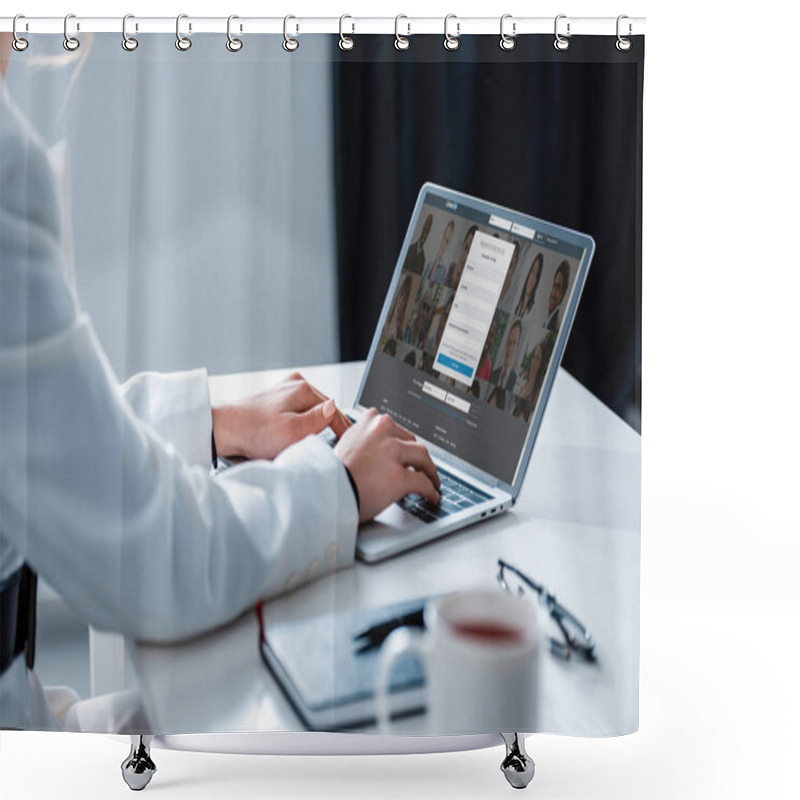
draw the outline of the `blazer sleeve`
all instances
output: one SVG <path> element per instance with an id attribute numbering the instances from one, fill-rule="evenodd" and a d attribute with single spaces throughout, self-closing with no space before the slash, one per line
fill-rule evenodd
<path id="1" fill-rule="evenodd" d="M 189 371 L 174 373 L 143 372 L 133 376 L 120 386 L 120 392 L 136 416 L 146 423 L 166 441 L 171 443 L 179 454 L 190 464 L 210 466 L 211 460 L 211 446 L 212 420 L 207 372 L 204 368 Z"/>
<path id="2" fill-rule="evenodd" d="M 289 448 L 275 462 L 249 462 L 212 479 L 205 453 L 172 443 L 163 433 L 177 428 L 160 409 L 152 426 L 143 421 L 124 397 L 86 314 L 79 314 L 62 274 L 58 202 L 44 151 L 3 100 L 0 136 L 0 450 L 0 536 L 3 554 L 17 553 L 42 575 L 85 620 L 96 627 L 150 640 L 172 640 L 195 634 L 230 620 L 263 596 L 272 596 L 353 562 L 358 513 L 345 469 L 328 446 L 311 437 Z M 210 432 L 210 414 L 204 393 L 195 428 Z M 158 394 L 141 388 L 135 406 L 143 399 Z M 189 398 L 185 383 L 172 397 Z"/>

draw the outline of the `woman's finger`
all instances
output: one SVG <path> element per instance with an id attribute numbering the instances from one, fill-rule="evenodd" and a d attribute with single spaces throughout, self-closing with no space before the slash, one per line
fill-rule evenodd
<path id="1" fill-rule="evenodd" d="M 439 503 L 440 499 L 440 495 L 431 480 L 425 472 L 409 467 L 405 469 L 404 473 L 403 490 L 403 496 L 410 494 L 417 494 L 425 498 L 434 503 Z"/>
<path id="2" fill-rule="evenodd" d="M 426 474 L 436 489 L 440 488 L 440 480 L 437 469 L 429 454 L 427 449 L 423 444 L 414 442 L 400 442 L 400 453 L 401 463 L 406 467 L 411 467 Z"/>

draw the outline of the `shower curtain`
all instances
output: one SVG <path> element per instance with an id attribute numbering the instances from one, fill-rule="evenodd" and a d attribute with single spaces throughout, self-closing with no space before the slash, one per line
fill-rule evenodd
<path id="1" fill-rule="evenodd" d="M 411 35 L 408 48 L 392 35 L 245 34 L 234 25 L 231 34 L 139 34 L 137 46 L 121 46 L 120 33 L 72 33 L 79 45 L 66 54 L 62 36 L 37 36 L 10 56 L 3 86 L 0 151 L 2 161 L 0 442 L 0 575 L 4 634 L 0 700 L 0 727 L 159 734 L 326 730 L 426 735 L 487 732 L 479 720 L 433 708 L 462 676 L 479 675 L 457 698 L 462 707 L 480 706 L 474 685 L 487 687 L 490 710 L 507 704 L 491 675 L 525 675 L 533 689 L 518 692 L 520 716 L 486 717 L 487 729 L 602 736 L 630 733 L 638 728 L 641 369 L 641 292 L 643 36 L 625 48 L 612 36 L 519 35 L 500 48 L 497 36 L 463 36 L 449 49 L 440 35 Z M 273 396 L 301 383 L 308 411 L 331 393 L 341 410 L 350 408 L 369 354 L 416 382 L 418 406 L 463 422 L 456 435 L 423 425 L 385 400 L 394 379 L 363 398 L 439 449 L 470 450 L 461 440 L 490 419 L 516 432 L 502 447 L 522 449 L 535 422 L 530 465 L 498 475 L 498 484 L 523 486 L 492 518 L 372 564 L 357 555 L 357 520 L 370 494 L 363 473 L 309 429 L 275 450 L 222 450 L 217 397 Z M 467 385 L 433 366 L 475 244 L 493 246 L 505 259 Z M 123 678 L 118 686 L 77 686 L 57 653 L 63 642 L 34 629 L 37 593 L 65 606 L 91 629 L 125 637 L 125 650 L 98 648 L 91 658 L 120 657 Z M 509 589 L 532 614 L 530 629 L 472 631 L 439 680 L 431 650 L 444 645 L 448 595 L 475 600 L 478 618 Z M 380 661 L 399 630 L 413 630 L 416 652 L 384 676 Z M 564 250 L 555 229 L 592 237 L 594 254 Z M 378 724 L 380 698 L 394 696 L 394 718 Z M 520 651 L 520 674 L 508 665 L 515 646 Z M 475 200 L 486 217 L 462 216 Z"/>

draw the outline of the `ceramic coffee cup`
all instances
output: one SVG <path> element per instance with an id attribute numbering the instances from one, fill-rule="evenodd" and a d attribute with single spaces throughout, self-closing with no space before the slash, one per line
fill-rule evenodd
<path id="1" fill-rule="evenodd" d="M 531 731 L 536 730 L 539 661 L 539 636 L 536 608 L 526 601 L 499 590 L 473 590 L 448 595 L 429 602 L 424 611 L 425 631 L 404 627 L 392 633 L 383 644 L 377 673 L 376 706 L 379 730 L 392 733 L 390 714 L 392 706 L 391 697 L 386 690 L 396 659 L 413 654 L 421 661 L 426 678 L 426 733 L 430 735 Z"/>

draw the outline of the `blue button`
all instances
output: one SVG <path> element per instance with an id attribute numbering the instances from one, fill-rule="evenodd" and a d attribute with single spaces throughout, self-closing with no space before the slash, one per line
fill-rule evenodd
<path id="1" fill-rule="evenodd" d="M 473 370 L 471 367 L 450 357 L 440 354 L 437 359 L 437 363 L 461 374 L 471 377 Z"/>

